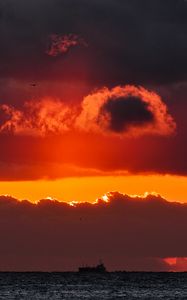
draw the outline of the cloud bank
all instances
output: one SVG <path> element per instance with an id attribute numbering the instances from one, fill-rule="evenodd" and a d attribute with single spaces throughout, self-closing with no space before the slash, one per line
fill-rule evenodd
<path id="1" fill-rule="evenodd" d="M 75 270 L 82 262 L 92 264 L 97 263 L 100 258 L 104 260 L 109 270 L 150 270 L 155 271 L 182 270 L 186 269 L 187 245 L 186 239 L 187 219 L 187 204 L 173 203 L 168 202 L 159 195 L 148 195 L 143 197 L 123 195 L 117 192 L 112 192 L 99 199 L 95 204 L 85 203 L 68 203 L 45 199 L 33 204 L 28 201 L 19 201 L 9 196 L 0 196 L 0 237 L 1 241 L 0 254 L 0 270 Z"/>
<path id="2" fill-rule="evenodd" d="M 69 106 L 58 100 L 44 98 L 43 100 L 26 102 L 20 111 L 6 104 L 0 105 L 1 118 L 0 129 L 0 133 L 10 132 L 14 134 L 33 134 L 46 135 L 51 133 L 60 134 L 72 130 L 79 130 L 87 132 L 92 132 L 108 134 L 125 135 L 143 135 L 148 134 L 155 135 L 169 135 L 175 132 L 176 125 L 173 119 L 169 113 L 166 106 L 161 99 L 156 93 L 150 92 L 142 87 L 128 86 L 120 87 L 118 86 L 110 90 L 105 88 L 85 97 L 81 105 L 81 112 L 73 106 Z"/>

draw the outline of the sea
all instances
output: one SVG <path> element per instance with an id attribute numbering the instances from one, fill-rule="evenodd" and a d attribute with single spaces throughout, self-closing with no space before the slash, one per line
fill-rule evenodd
<path id="1" fill-rule="evenodd" d="M 187 299 L 187 273 L 158 273 L 136 272 L 116 272 L 101 274 L 93 274 L 67 273 L 53 272 L 49 273 L 39 272 L 20 273 L 2 272 L 0 275 L 0 299 L 19 299 L 17 300 L 25 299 L 29 300 L 48 299 L 52 300 L 63 299 L 69 299 L 73 300 L 84 299 L 93 299 L 95 300 L 110 299 Z"/>

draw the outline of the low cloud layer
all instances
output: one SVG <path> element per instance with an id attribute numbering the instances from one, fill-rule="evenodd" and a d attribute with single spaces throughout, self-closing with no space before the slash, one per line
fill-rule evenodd
<path id="1" fill-rule="evenodd" d="M 78 130 L 86 132 L 93 132 L 106 134 L 127 135 L 143 135 L 147 134 L 156 135 L 169 135 L 175 132 L 176 125 L 162 100 L 156 93 L 150 92 L 141 87 L 130 86 L 116 87 L 111 90 L 105 88 L 85 97 L 81 106 L 81 112 L 73 106 L 69 106 L 58 100 L 48 98 L 37 101 L 26 102 L 21 111 L 13 107 L 5 104 L 0 105 L 0 133 L 10 132 L 14 134 L 27 134 L 46 135 L 51 133 L 60 134 L 72 130 Z"/>
<path id="2" fill-rule="evenodd" d="M 0 218 L 1 222 L 0 231 L 1 246 L 0 251 L 0 270 L 74 270 L 83 263 L 96 264 L 101 257 L 109 270 L 150 270 L 155 271 L 186 270 L 187 244 L 186 240 L 187 218 L 187 204 L 171 203 L 157 195 L 148 195 L 144 197 L 133 197 L 116 192 L 112 192 L 99 199 L 95 204 L 85 203 L 73 203 L 69 204 L 48 199 L 42 200 L 35 204 L 25 201 L 21 202 L 9 196 L 0 196 Z"/>
<path id="3" fill-rule="evenodd" d="M 86 131 L 93 131 L 108 134 L 117 134 L 122 135 L 126 134 L 139 135 L 149 134 L 168 135 L 172 134 L 175 130 L 176 124 L 168 112 L 166 106 L 158 95 L 141 87 L 128 86 L 122 87 L 118 86 L 110 90 L 106 88 L 100 90 L 86 97 L 85 98 L 82 104 L 82 111 L 77 121 L 77 126 Z"/>

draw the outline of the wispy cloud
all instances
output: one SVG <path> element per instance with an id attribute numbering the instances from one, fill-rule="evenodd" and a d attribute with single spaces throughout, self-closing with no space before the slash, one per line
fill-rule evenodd
<path id="1" fill-rule="evenodd" d="M 52 34 L 50 37 L 49 47 L 47 51 L 45 52 L 50 56 L 54 56 L 54 57 L 65 53 L 69 51 L 70 48 L 80 45 L 81 46 L 87 46 L 86 42 L 80 37 L 79 36 L 74 34 L 60 35 L 56 34 Z"/>
<path id="2" fill-rule="evenodd" d="M 69 130 L 71 125 L 73 121 L 73 109 L 67 106 L 58 99 L 45 98 L 38 101 L 34 101 L 26 102 L 24 106 L 21 110 L 15 109 L 14 107 L 6 105 L 0 105 L 0 110 L 4 117 L 1 125 L 0 126 L 0 133 L 12 133 L 18 135 L 35 135 L 44 136 L 47 134 L 61 134 Z"/>

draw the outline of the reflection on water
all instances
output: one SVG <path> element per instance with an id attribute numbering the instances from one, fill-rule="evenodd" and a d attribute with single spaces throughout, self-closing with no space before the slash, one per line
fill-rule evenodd
<path id="1" fill-rule="evenodd" d="M 63 299 L 77 299 L 92 299 L 96 300 L 107 299 L 182 299 L 187 299 L 187 273 L 121 273 L 91 274 L 65 273 L 0 273 L 0 299 L 34 299 L 48 299 L 52 300 Z"/>

